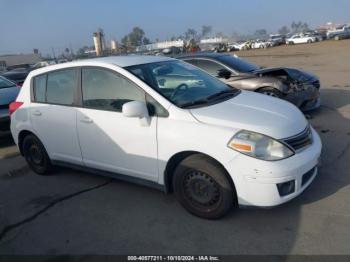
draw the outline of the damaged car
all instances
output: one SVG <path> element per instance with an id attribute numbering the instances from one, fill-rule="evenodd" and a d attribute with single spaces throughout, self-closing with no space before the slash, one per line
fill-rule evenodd
<path id="1" fill-rule="evenodd" d="M 321 104 L 320 97 L 320 81 L 318 77 L 310 73 L 298 69 L 281 67 L 277 68 L 262 68 L 230 54 L 204 53 L 197 53 L 195 54 L 184 55 L 177 58 L 182 60 L 198 67 L 222 80 L 227 84 L 233 87 L 256 92 L 286 100 L 292 103 L 298 107 L 304 112 L 318 108 Z"/>

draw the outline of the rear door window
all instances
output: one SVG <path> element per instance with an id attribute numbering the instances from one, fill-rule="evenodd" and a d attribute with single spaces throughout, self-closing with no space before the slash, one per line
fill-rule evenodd
<path id="1" fill-rule="evenodd" d="M 57 72 L 48 73 L 47 78 L 47 84 L 46 99 L 47 103 L 63 105 L 74 105 L 74 94 L 76 89 L 77 83 L 77 71 L 74 69 L 64 69 L 66 70 L 55 71 Z"/>

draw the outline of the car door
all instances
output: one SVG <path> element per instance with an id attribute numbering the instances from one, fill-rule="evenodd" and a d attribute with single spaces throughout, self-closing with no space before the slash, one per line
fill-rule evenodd
<path id="1" fill-rule="evenodd" d="M 140 119 L 125 117 L 122 113 L 122 107 L 126 102 L 135 101 L 145 101 L 145 92 L 135 84 L 116 72 L 104 68 L 86 67 L 82 69 L 81 87 L 82 99 L 82 106 L 79 110 L 77 118 L 77 124 L 80 146 L 82 151 L 83 161 L 86 166 L 102 170 L 134 176 L 140 178 L 154 181 L 158 181 L 157 142 L 156 137 L 157 117 L 151 117 L 148 125 L 142 125 Z"/>
<path id="2" fill-rule="evenodd" d="M 295 36 L 293 40 L 293 41 L 297 44 L 303 43 L 303 39 L 299 36 Z"/>
<path id="3" fill-rule="evenodd" d="M 33 82 L 33 91 L 32 104 L 30 108 L 30 117 L 36 134 L 44 145 L 51 159 L 76 164 L 82 164 L 82 160 L 76 128 L 76 112 L 75 103 L 78 79 L 77 69 L 73 68 L 55 71 L 34 77 Z"/>

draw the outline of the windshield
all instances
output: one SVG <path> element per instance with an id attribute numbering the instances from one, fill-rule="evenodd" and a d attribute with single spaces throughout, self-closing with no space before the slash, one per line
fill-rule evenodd
<path id="1" fill-rule="evenodd" d="M 151 63 L 127 67 L 124 68 L 139 78 L 163 96 L 176 105 L 183 108 L 189 108 L 203 106 L 220 102 L 231 98 L 239 93 L 239 90 L 232 88 L 201 70 L 189 64 L 179 61 L 165 61 L 167 62 Z"/>
<path id="2" fill-rule="evenodd" d="M 5 88 L 14 87 L 15 85 L 14 83 L 2 77 L 0 77 L 0 89 Z"/>
<path id="3" fill-rule="evenodd" d="M 259 67 L 255 65 L 236 57 L 234 57 L 230 55 L 222 55 L 217 58 L 218 60 L 228 66 L 234 70 L 238 72 L 247 73 L 253 72 L 254 71 L 260 69 Z"/>

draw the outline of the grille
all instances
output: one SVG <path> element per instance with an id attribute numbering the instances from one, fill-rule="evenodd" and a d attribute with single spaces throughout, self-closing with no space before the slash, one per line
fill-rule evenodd
<path id="1" fill-rule="evenodd" d="M 0 109 L 9 109 L 9 104 L 4 104 L 6 105 L 0 105 Z"/>
<path id="2" fill-rule="evenodd" d="M 307 127 L 304 131 L 297 135 L 283 140 L 283 141 L 291 147 L 296 151 L 300 150 L 311 144 L 312 144 L 312 135 L 310 127 Z"/>
<path id="3" fill-rule="evenodd" d="M 314 173 L 316 169 L 316 167 L 313 168 L 309 171 L 303 175 L 302 180 L 302 186 L 303 186 L 310 180 Z"/>

